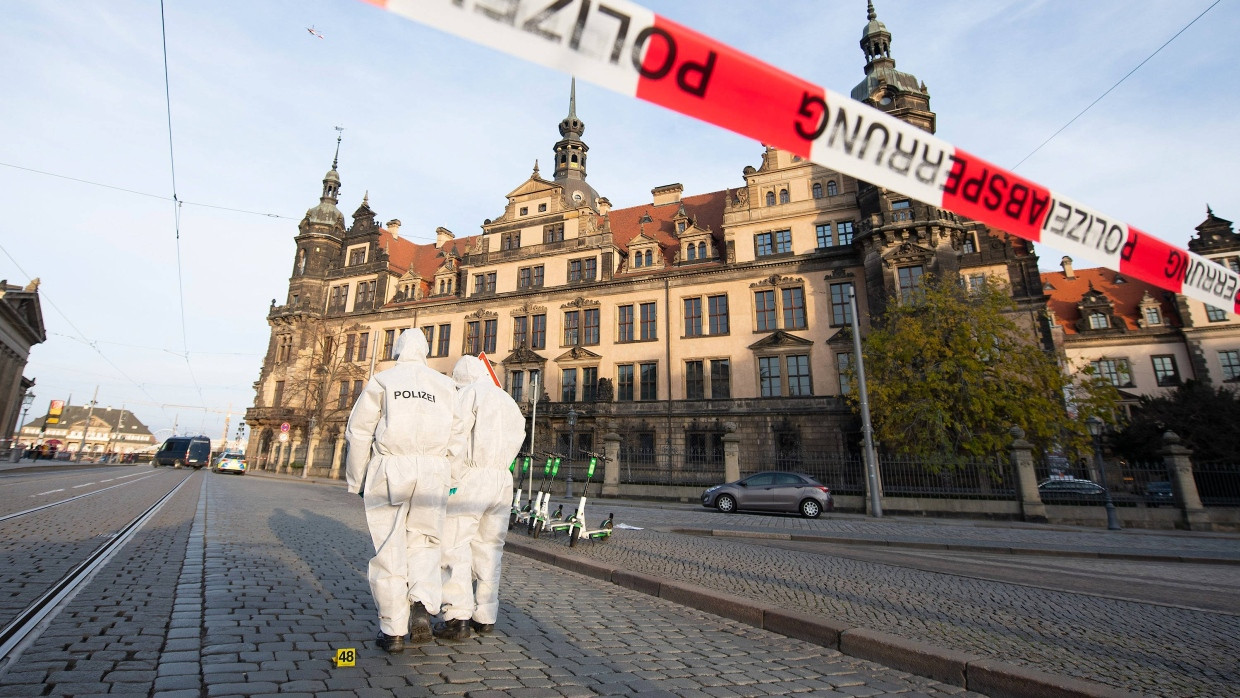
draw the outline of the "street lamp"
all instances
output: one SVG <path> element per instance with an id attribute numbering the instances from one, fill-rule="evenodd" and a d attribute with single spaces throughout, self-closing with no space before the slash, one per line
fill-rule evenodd
<path id="1" fill-rule="evenodd" d="M 13 440 L 11 444 L 12 462 L 17 462 L 21 456 L 18 451 L 17 446 L 20 440 L 20 432 L 25 423 L 28 411 L 35 398 L 35 394 L 28 389 L 23 396 L 22 401 L 22 416 Z"/>
<path id="2" fill-rule="evenodd" d="M 849 284 L 848 288 L 856 370 L 858 379 L 859 403 L 862 419 L 864 447 L 864 457 L 866 464 L 870 515 L 877 518 L 882 517 L 881 488 L 878 477 L 878 461 L 874 448 L 865 371 L 859 327 L 858 310 L 853 285 Z"/>
<path id="3" fill-rule="evenodd" d="M 573 479 L 572 475 L 575 452 L 575 428 L 577 421 L 577 412 L 570 406 L 567 416 L 567 422 L 570 428 L 570 435 L 568 472 L 566 482 L 566 497 L 569 498 L 573 497 L 572 490 Z"/>
<path id="4" fill-rule="evenodd" d="M 1100 483 L 1104 490 L 1108 530 L 1120 530 L 1121 528 L 1107 482 L 1105 465 L 1101 455 L 1102 448 L 1101 439 L 1105 425 L 1102 419 L 1096 416 L 1091 416 L 1086 420 L 1090 434 L 1092 434 L 1095 462 L 1099 471 Z"/>

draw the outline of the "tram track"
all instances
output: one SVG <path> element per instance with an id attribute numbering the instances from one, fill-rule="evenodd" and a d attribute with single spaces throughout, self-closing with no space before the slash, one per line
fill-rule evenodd
<path id="1" fill-rule="evenodd" d="M 0 516 L 0 522 L 17 518 L 75 501 L 83 498 L 92 496 L 115 488 L 129 485 L 155 476 L 155 473 L 139 475 L 136 479 L 121 483 L 71 497 L 22 511 Z M 49 494 L 60 491 L 64 491 L 64 487 L 59 489 L 30 496 L 37 496 L 45 494 Z M 83 486 L 79 485 L 74 488 Z"/>
<path id="2" fill-rule="evenodd" d="M 99 534 L 104 537 L 102 543 L 50 585 L 48 589 L 15 615 L 11 621 L 0 630 L 0 673 L 4 673 L 25 645 L 36 636 L 42 624 L 57 613 L 64 603 L 80 590 L 93 576 L 96 571 L 104 565 L 131 540 L 160 509 L 180 491 L 194 474 L 190 473 L 152 504 L 117 530 Z M 4 517 L 12 518 L 67 503 L 105 490 L 101 490 Z"/>

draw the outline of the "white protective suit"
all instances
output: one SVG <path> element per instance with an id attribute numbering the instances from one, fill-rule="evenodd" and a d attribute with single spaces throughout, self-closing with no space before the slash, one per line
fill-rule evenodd
<path id="1" fill-rule="evenodd" d="M 349 493 L 363 493 L 366 517 L 376 553 L 369 563 L 368 577 L 384 635 L 401 636 L 408 634 L 411 602 L 421 602 L 430 614 L 436 614 L 441 604 L 440 546 L 450 474 L 448 452 L 463 449 L 466 432 L 454 413 L 456 389 L 451 379 L 427 366 L 428 345 L 421 329 L 403 331 L 395 346 L 396 366 L 373 375 L 353 408 L 347 427 L 348 457 L 345 465 Z"/>
<path id="2" fill-rule="evenodd" d="M 443 548 L 444 581 L 443 588 L 443 616 L 445 621 L 470 619 L 483 624 L 495 624 L 497 617 L 502 553 L 508 527 L 514 477 L 509 468 L 525 439 L 525 420 L 517 405 L 508 393 L 496 386 L 487 368 L 479 358 L 465 355 L 456 364 L 452 375 L 458 387 L 456 414 L 467 430 L 466 447 L 452 458 L 452 484 L 457 490 L 448 499 Z"/>

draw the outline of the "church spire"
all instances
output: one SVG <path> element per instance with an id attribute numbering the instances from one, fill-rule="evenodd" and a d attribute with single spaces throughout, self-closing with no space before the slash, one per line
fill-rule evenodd
<path id="1" fill-rule="evenodd" d="M 560 123 L 558 128 L 562 138 L 555 146 L 555 179 L 584 179 L 586 175 L 586 153 L 589 147 L 581 140 L 585 127 L 583 122 L 576 115 L 575 76 L 570 86 L 570 101 L 568 114 Z"/>
<path id="2" fill-rule="evenodd" d="M 864 30 L 860 45 L 866 58 L 865 74 L 869 75 L 880 65 L 891 68 L 895 68 L 895 63 L 890 54 L 891 35 L 883 23 L 878 21 L 872 0 L 867 0 L 867 24 Z"/>

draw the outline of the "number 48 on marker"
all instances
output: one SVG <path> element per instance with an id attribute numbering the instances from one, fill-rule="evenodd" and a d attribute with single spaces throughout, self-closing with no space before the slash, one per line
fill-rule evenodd
<path id="1" fill-rule="evenodd" d="M 336 651 L 335 660 L 336 667 L 350 667 L 355 666 L 356 656 L 356 652 L 355 648 L 341 648 Z"/>

